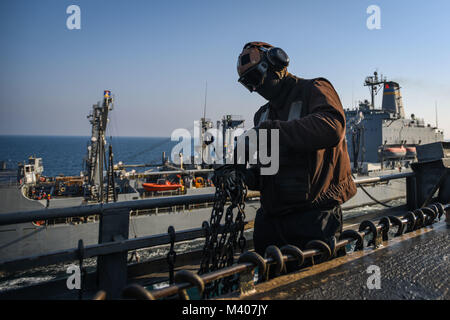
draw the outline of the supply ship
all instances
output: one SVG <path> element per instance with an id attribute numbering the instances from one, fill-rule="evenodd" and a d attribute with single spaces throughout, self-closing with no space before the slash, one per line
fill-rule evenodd
<path id="1" fill-rule="evenodd" d="M 393 81 L 387 81 L 385 77 L 374 72 L 373 76 L 368 76 L 363 84 L 369 88 L 371 95 L 371 101 L 365 100 L 359 103 L 358 109 L 346 109 L 345 113 L 347 121 L 346 136 L 350 158 L 353 165 L 353 171 L 359 173 L 387 169 L 396 169 L 400 167 L 408 168 L 410 163 L 416 160 L 416 149 L 418 145 L 442 141 L 444 137 L 443 131 L 438 128 L 429 124 L 425 124 L 424 120 L 412 114 L 409 118 L 405 116 L 405 112 L 399 84 Z M 381 109 L 375 109 L 375 96 L 383 88 Z"/>
<path id="2" fill-rule="evenodd" d="M 105 92 L 103 102 L 95 105 L 91 116 L 92 134 L 83 173 L 75 177 L 44 177 L 42 159 L 34 157 L 11 172 L 2 164 L 0 172 L 1 187 L 0 242 L 0 274 L 4 275 L 36 268 L 73 262 L 81 269 L 80 288 L 69 289 L 67 276 L 1 292 L 0 299 L 170 299 L 174 298 L 251 299 L 296 299 L 339 298 L 333 294 L 345 292 L 348 299 L 412 297 L 448 299 L 448 264 L 439 257 L 448 254 L 448 229 L 441 220 L 446 215 L 449 222 L 450 178 L 450 144 L 443 141 L 443 132 L 415 117 L 405 118 L 399 84 L 378 77 L 376 73 L 364 82 L 372 91 L 372 103 L 362 102 L 356 110 L 347 110 L 347 140 L 358 193 L 344 205 L 344 231 L 331 246 L 315 239 L 301 249 L 294 246 L 269 247 L 264 257 L 254 253 L 251 236 L 243 237 L 244 229 L 250 230 L 259 204 L 259 195 L 234 186 L 232 190 L 221 185 L 216 189 L 229 192 L 227 198 L 216 197 L 214 186 L 207 186 L 213 168 L 201 165 L 189 167 L 168 162 L 163 154 L 161 164 L 150 171 L 139 173 L 125 169 L 133 166 L 114 162 L 111 146 L 107 155 L 104 133 L 113 100 L 109 91 Z M 389 291 L 361 291 L 360 279 L 344 279 L 349 270 L 361 270 L 356 274 L 364 274 L 366 257 L 371 253 L 370 264 L 382 265 L 390 273 Z M 386 202 L 399 197 L 406 197 L 406 204 L 381 211 L 348 215 L 345 209 Z M 146 261 L 128 259 L 131 252 L 164 246 L 168 254 Z M 205 238 L 203 248 L 178 252 L 175 244 Z M 201 148 L 210 143 L 207 132 L 214 124 L 203 116 L 201 120 Z M 221 122 L 222 130 L 243 125 L 243 120 L 227 116 Z M 405 287 L 397 288 L 396 283 L 406 278 L 421 288 L 425 286 L 430 289 L 422 292 Z M 381 87 L 383 91 L 382 110 L 375 109 L 374 96 Z M 300 272 L 288 272 L 284 264 L 289 261 L 297 261 Z M 86 260 L 96 258 L 95 271 L 85 269 Z M 421 271 L 411 272 L 410 261 L 421 264 Z M 336 290 L 343 282 L 356 289 Z M 323 289 L 319 295 L 315 290 L 318 283 Z M 186 177 L 194 177 L 189 185 L 184 182 Z M 397 270 L 407 270 L 399 274 L 390 274 Z M 176 192 L 169 196 L 159 192 Z M 418 247 L 420 252 L 420 260 L 416 255 Z"/>

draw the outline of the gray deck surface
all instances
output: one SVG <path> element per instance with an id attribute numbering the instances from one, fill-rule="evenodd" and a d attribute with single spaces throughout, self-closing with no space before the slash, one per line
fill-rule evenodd
<path id="1" fill-rule="evenodd" d="M 382 300 L 415 299 L 450 299 L 450 228 L 446 226 L 444 222 L 439 222 L 432 228 L 426 228 L 428 232 L 419 231 L 415 237 L 405 237 L 406 239 L 371 252 L 356 259 L 351 259 L 352 254 L 300 271 L 293 275 L 281 276 L 259 286 L 256 293 L 247 298 L 252 299 L 291 299 L 304 300 L 327 299 L 378 299 Z M 367 269 L 371 264 L 380 267 L 381 281 L 381 289 L 368 289 L 367 284 L 368 279 L 372 274 L 367 273 Z M 310 273 L 314 269 L 319 270 L 313 274 L 302 277 L 301 273 Z"/>
<path id="2" fill-rule="evenodd" d="M 35 210 L 44 209 L 45 207 L 38 201 L 30 200 L 25 198 L 17 187 L 9 187 L 5 188 L 0 188 L 0 213 L 4 213 L 20 211 Z"/>

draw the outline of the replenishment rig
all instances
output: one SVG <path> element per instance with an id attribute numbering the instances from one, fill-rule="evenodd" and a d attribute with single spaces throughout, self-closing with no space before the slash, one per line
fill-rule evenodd
<path id="1" fill-rule="evenodd" d="M 251 227 L 245 214 L 247 210 L 243 203 L 246 191 L 234 185 L 228 199 L 219 196 L 226 186 L 216 187 L 216 196 L 204 195 L 142 200 L 59 209 L 50 209 L 0 215 L 1 226 L 60 217 L 80 217 L 96 214 L 100 215 L 98 244 L 86 245 L 81 237 L 73 248 L 45 254 L 0 261 L 0 270 L 4 275 L 29 269 L 71 262 L 81 278 L 73 286 L 67 284 L 77 277 L 72 275 L 33 285 L 1 292 L 0 299 L 143 299 L 147 300 L 170 299 L 382 299 L 449 299 L 449 284 L 448 275 L 450 266 L 447 260 L 450 250 L 450 204 L 450 143 L 439 142 L 417 146 L 417 162 L 411 164 L 412 171 L 383 177 L 374 177 L 358 180 L 357 185 L 383 180 L 406 179 L 407 205 L 344 219 L 344 231 L 331 245 L 315 239 L 302 248 L 288 245 L 282 247 L 270 246 L 263 257 L 253 251 L 251 239 L 243 239 L 241 231 Z M 214 201 L 211 219 L 195 229 L 179 231 L 170 226 L 165 234 L 133 238 L 129 233 L 130 211 L 139 208 L 151 208 L 162 205 L 194 204 L 205 201 Z M 164 256 L 141 262 L 127 261 L 129 251 L 166 245 Z M 176 253 L 176 243 L 204 238 L 203 249 Z M 379 280 L 382 286 L 376 281 L 369 283 L 366 274 L 375 267 L 382 270 Z M 285 265 L 291 261 L 297 262 L 299 270 L 287 272 Z M 95 259 L 94 269 L 90 271 L 84 266 L 89 259 Z M 226 212 L 226 217 L 217 218 L 217 212 Z"/>

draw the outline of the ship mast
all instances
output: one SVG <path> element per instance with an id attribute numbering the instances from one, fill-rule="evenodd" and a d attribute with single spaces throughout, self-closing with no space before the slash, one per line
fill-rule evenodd
<path id="1" fill-rule="evenodd" d="M 103 202 L 105 196 L 103 170 L 106 163 L 106 153 L 105 148 L 106 142 L 105 135 L 108 119 L 108 112 L 113 109 L 113 99 L 110 91 L 104 91 L 103 101 L 93 105 L 92 113 L 87 118 L 89 119 L 92 126 L 91 142 L 88 148 L 88 153 L 86 163 L 86 168 L 87 184 L 88 190 L 85 191 L 85 195 L 88 201 Z"/>
<path id="2" fill-rule="evenodd" d="M 364 86 L 368 86 L 370 90 L 371 94 L 371 105 L 370 109 L 375 109 L 375 96 L 386 81 L 386 79 L 381 75 L 379 79 L 377 71 L 375 71 L 373 76 L 369 76 L 365 78 Z"/>

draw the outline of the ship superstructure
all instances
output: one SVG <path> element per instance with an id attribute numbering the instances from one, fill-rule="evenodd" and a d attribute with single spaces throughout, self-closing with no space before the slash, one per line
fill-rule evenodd
<path id="1" fill-rule="evenodd" d="M 355 171 L 362 169 L 363 164 L 372 163 L 380 163 L 382 169 L 386 162 L 391 165 L 398 164 L 406 165 L 410 162 L 415 160 L 416 154 L 416 146 L 429 143 L 443 141 L 444 139 L 443 131 L 436 127 L 425 123 L 423 119 L 417 117 L 413 114 L 408 118 L 406 118 L 399 83 L 392 81 L 387 81 L 385 77 L 380 76 L 374 71 L 374 75 L 366 78 L 364 85 L 370 88 L 371 101 L 366 100 L 360 103 L 357 109 L 347 109 L 345 112 L 347 120 L 346 136 L 349 154 Z M 381 109 L 375 109 L 375 97 L 382 88 L 383 92 L 382 104 Z"/>

